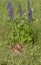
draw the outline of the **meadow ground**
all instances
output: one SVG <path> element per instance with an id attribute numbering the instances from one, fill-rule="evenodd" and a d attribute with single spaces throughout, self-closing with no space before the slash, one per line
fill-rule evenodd
<path id="1" fill-rule="evenodd" d="M 35 42 L 34 46 L 32 46 L 32 42 L 23 43 L 24 41 L 24 38 L 22 38 L 23 40 L 21 40 L 21 42 L 20 41 L 18 32 L 20 32 L 17 30 L 19 26 L 19 29 L 22 24 L 23 24 L 25 29 L 28 30 L 28 27 L 26 23 L 28 22 L 27 19 L 28 19 L 27 14 L 27 0 L 11 0 L 13 9 L 14 15 L 15 20 L 11 21 L 7 19 L 9 19 L 7 9 L 7 0 L 0 0 L 0 65 L 41 65 L 41 0 L 31 0 L 30 3 L 32 10 L 33 10 L 32 15 L 33 19 L 34 19 L 31 24 L 33 29 L 33 30 L 37 30 L 38 39 L 37 42 Z M 23 50 L 23 51 L 22 55 L 18 55 L 17 53 L 12 54 L 14 55 L 11 54 L 9 49 L 12 44 L 14 44 L 14 42 L 17 43 L 19 42 L 20 43 L 24 44 L 22 45 L 24 46 L 22 50 Z M 23 19 L 22 21 L 19 17 L 18 8 L 18 3 L 20 3 L 22 7 L 23 13 L 24 13 L 23 15 Z M 22 33 L 24 33 L 26 35 L 23 30 Z M 21 33 L 21 28 L 20 30 Z"/>

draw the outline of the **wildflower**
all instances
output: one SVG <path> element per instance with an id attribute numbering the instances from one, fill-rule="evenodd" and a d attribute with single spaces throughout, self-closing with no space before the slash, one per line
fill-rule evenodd
<path id="1" fill-rule="evenodd" d="M 32 11 L 34 10 L 32 9 L 31 9 Z"/>
<path id="2" fill-rule="evenodd" d="M 30 22 L 32 19 L 32 12 L 31 7 L 28 12 L 28 21 Z"/>
<path id="3" fill-rule="evenodd" d="M 9 18 L 12 19 L 13 19 L 13 14 L 12 5 L 10 1 L 9 1 L 7 6 L 8 10 Z"/>
<path id="4" fill-rule="evenodd" d="M 23 12 L 22 13 L 22 9 L 19 3 L 18 5 L 20 17 L 22 16 Z"/>
<path id="5" fill-rule="evenodd" d="M 29 21 L 29 24 L 32 19 L 32 11 L 30 5 L 30 1 L 28 0 L 28 23 Z"/>

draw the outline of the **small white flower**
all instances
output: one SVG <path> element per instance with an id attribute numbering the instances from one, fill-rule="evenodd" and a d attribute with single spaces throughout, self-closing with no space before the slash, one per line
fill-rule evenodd
<path id="1" fill-rule="evenodd" d="M 34 10 L 32 9 L 31 9 L 32 11 Z"/>

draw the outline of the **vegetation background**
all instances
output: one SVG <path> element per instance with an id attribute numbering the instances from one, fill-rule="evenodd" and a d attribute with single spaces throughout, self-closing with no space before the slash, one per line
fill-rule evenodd
<path id="1" fill-rule="evenodd" d="M 32 0 L 30 1 L 30 5 L 32 9 L 32 16 L 33 20 L 31 22 L 29 27 L 28 23 L 28 19 L 27 14 L 28 13 L 27 6 L 28 8 L 27 4 L 27 0 L 11 0 L 12 6 L 13 8 L 14 20 L 9 20 L 8 12 L 7 7 L 8 0 L 0 0 L 0 65 L 41 65 L 41 0 Z M 10 54 L 10 50 L 9 49 L 12 44 L 16 44 L 16 43 L 20 44 L 19 43 L 23 44 L 24 48 L 23 46 L 23 51 L 22 55 L 18 55 L 17 53 L 12 54 L 14 55 Z M 23 11 L 23 15 L 21 19 L 19 16 L 18 5 L 19 2 L 21 6 Z M 33 39 L 32 41 L 33 38 L 34 36 L 34 45 L 33 43 Z"/>

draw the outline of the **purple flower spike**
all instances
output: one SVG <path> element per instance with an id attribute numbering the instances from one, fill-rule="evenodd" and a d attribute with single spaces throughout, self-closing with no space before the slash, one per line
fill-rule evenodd
<path id="1" fill-rule="evenodd" d="M 30 1 L 28 0 L 28 23 L 29 21 L 29 24 L 32 19 L 32 11 L 30 7 Z"/>
<path id="2" fill-rule="evenodd" d="M 23 11 L 22 13 L 22 9 L 20 5 L 21 4 L 18 5 L 20 17 L 22 17 Z"/>
<path id="3" fill-rule="evenodd" d="M 9 19 L 13 19 L 13 14 L 12 5 L 10 1 L 9 0 L 7 7 L 8 9 Z"/>
<path id="4" fill-rule="evenodd" d="M 32 19 L 32 12 L 31 7 L 28 12 L 28 21 L 29 23 Z"/>

